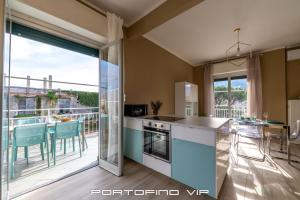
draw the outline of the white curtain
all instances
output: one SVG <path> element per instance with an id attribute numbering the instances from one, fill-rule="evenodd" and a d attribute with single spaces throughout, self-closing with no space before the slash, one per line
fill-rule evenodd
<path id="1" fill-rule="evenodd" d="M 259 55 L 255 55 L 250 58 L 248 58 L 247 75 L 248 88 L 247 89 L 247 112 L 248 116 L 256 116 L 257 118 L 261 118 L 262 116 L 262 108 L 263 104 L 262 99 L 262 91 L 261 68 Z"/>
<path id="2" fill-rule="evenodd" d="M 118 132 L 120 124 L 119 123 L 119 109 L 118 111 L 120 98 L 120 90 L 122 90 L 120 82 L 120 68 L 122 60 L 120 59 L 122 52 L 120 47 L 121 45 L 121 40 L 123 37 L 123 20 L 119 17 L 114 14 L 107 12 L 107 26 L 108 28 L 107 33 L 108 43 L 112 45 L 108 49 L 107 62 L 108 60 L 107 75 L 107 82 L 108 80 L 107 87 L 108 119 L 108 139 L 107 160 L 111 163 L 118 164 L 118 143 L 122 141 L 118 141 Z"/>
<path id="3" fill-rule="evenodd" d="M 108 43 L 113 43 L 119 41 L 123 38 L 123 19 L 119 17 L 112 13 L 107 12 L 106 14 L 107 16 L 107 35 Z M 118 45 L 114 45 L 110 47 L 109 48 L 108 57 L 108 61 L 112 63 L 117 63 L 118 61 L 119 56 L 118 51 Z"/>
<path id="4" fill-rule="evenodd" d="M 210 117 L 214 115 L 214 99 L 213 82 L 212 69 L 212 65 L 210 64 L 208 64 L 204 66 L 204 103 L 204 112 L 205 116 L 210 116 Z"/>

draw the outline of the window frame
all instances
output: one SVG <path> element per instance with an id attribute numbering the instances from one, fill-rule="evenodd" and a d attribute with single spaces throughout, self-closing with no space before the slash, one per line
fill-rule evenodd
<path id="1" fill-rule="evenodd" d="M 216 92 L 215 89 L 215 82 L 222 81 L 227 81 L 227 90 L 225 91 L 216 91 L 219 92 L 226 92 L 227 93 L 227 97 L 229 97 L 229 82 L 228 78 L 217 78 L 213 80 L 213 87 L 214 97 Z M 221 106 L 225 106 L 229 107 L 229 98 L 226 100 L 228 100 L 227 105 L 219 105 Z"/>
<path id="2" fill-rule="evenodd" d="M 10 22 L 8 19 L 6 22 L 6 33 L 9 33 L 10 29 L 12 34 L 32 40 L 40 42 L 65 49 L 83 54 L 94 57 L 99 57 L 99 49 L 93 48 L 86 45 L 63 38 L 49 33 L 44 31 L 41 31 L 36 28 L 32 28 L 30 27 L 14 21 Z"/>
<path id="3" fill-rule="evenodd" d="M 220 75 L 214 76 L 213 77 L 213 95 L 215 94 L 215 90 L 214 85 L 215 81 L 221 81 L 226 80 L 228 83 L 227 87 L 228 97 L 228 101 L 227 105 L 228 109 L 228 118 L 234 118 L 231 116 L 232 106 L 230 105 L 232 93 L 233 92 L 236 90 L 232 91 L 231 82 L 233 80 L 241 79 L 243 78 L 247 80 L 247 73 L 245 72 L 239 72 L 237 73 L 228 73 Z M 215 103 L 213 104 L 214 108 L 216 107 Z M 246 109 L 248 109 L 247 107 L 246 105 Z M 247 93 L 247 88 L 246 91 Z"/>

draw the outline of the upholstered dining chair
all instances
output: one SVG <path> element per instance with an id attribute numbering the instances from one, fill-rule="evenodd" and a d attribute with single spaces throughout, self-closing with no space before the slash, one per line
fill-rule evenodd
<path id="1" fill-rule="evenodd" d="M 295 126 L 293 127 L 291 132 L 288 137 L 287 143 L 288 147 L 287 146 L 288 156 L 288 161 L 290 164 L 291 160 L 291 149 L 292 145 L 300 145 L 300 120 L 297 120 Z"/>

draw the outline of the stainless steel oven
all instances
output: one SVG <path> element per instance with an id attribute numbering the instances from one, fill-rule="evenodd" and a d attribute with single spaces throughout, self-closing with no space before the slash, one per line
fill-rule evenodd
<path id="1" fill-rule="evenodd" d="M 147 121 L 143 121 L 144 142 L 144 153 L 157 158 L 165 161 L 170 162 L 170 124 L 146 120 Z"/>

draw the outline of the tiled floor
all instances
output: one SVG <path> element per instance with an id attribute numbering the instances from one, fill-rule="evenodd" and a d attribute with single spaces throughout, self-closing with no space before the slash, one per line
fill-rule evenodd
<path id="1" fill-rule="evenodd" d="M 117 177 L 98 167 L 93 168 L 68 178 L 32 192 L 18 198 L 19 199 L 33 200 L 37 199 L 50 200 L 54 199 L 58 200 L 93 199 L 160 199 L 165 200 L 170 199 L 213 199 L 207 196 L 188 196 L 186 190 L 190 188 L 146 167 L 131 161 L 125 161 L 124 177 Z M 263 162 L 256 161 L 243 158 L 237 157 L 232 149 L 232 161 L 226 178 L 220 193 L 219 199 L 224 200 L 246 200 L 250 199 L 254 200 L 258 199 L 271 200 L 300 200 L 300 163 L 294 163 L 290 166 L 286 161 L 278 159 L 267 159 Z M 153 195 L 141 196 L 103 196 L 90 193 L 94 189 L 130 189 L 134 190 L 139 189 L 176 189 L 180 190 L 180 196 L 175 198 L 171 196 L 162 195 L 158 196 Z M 245 153 L 260 156 L 254 147 L 254 145 L 241 145 L 241 153 Z M 278 154 L 279 156 L 286 157 L 286 154 Z M 299 159 L 299 157 L 294 157 L 294 159 Z"/>
<path id="2" fill-rule="evenodd" d="M 93 135 L 86 138 L 87 139 L 88 148 L 82 153 L 82 157 L 80 157 L 78 145 L 78 141 L 75 141 L 76 149 L 74 153 L 72 147 L 72 142 L 67 141 L 67 151 L 66 155 L 63 154 L 63 150 L 60 149 L 60 141 L 57 142 L 57 162 L 55 166 L 54 166 L 52 157 L 50 160 L 50 167 L 48 169 L 46 153 L 45 156 L 44 162 L 41 158 L 39 145 L 30 147 L 29 152 L 29 162 L 28 166 L 24 156 L 23 148 L 19 148 L 18 155 L 18 159 L 15 165 L 15 178 L 11 180 L 9 185 L 11 194 L 9 195 L 14 196 L 21 193 L 25 191 L 29 191 L 38 186 L 44 185 L 83 168 L 96 163 L 97 162 L 98 148 L 97 135 Z"/>

